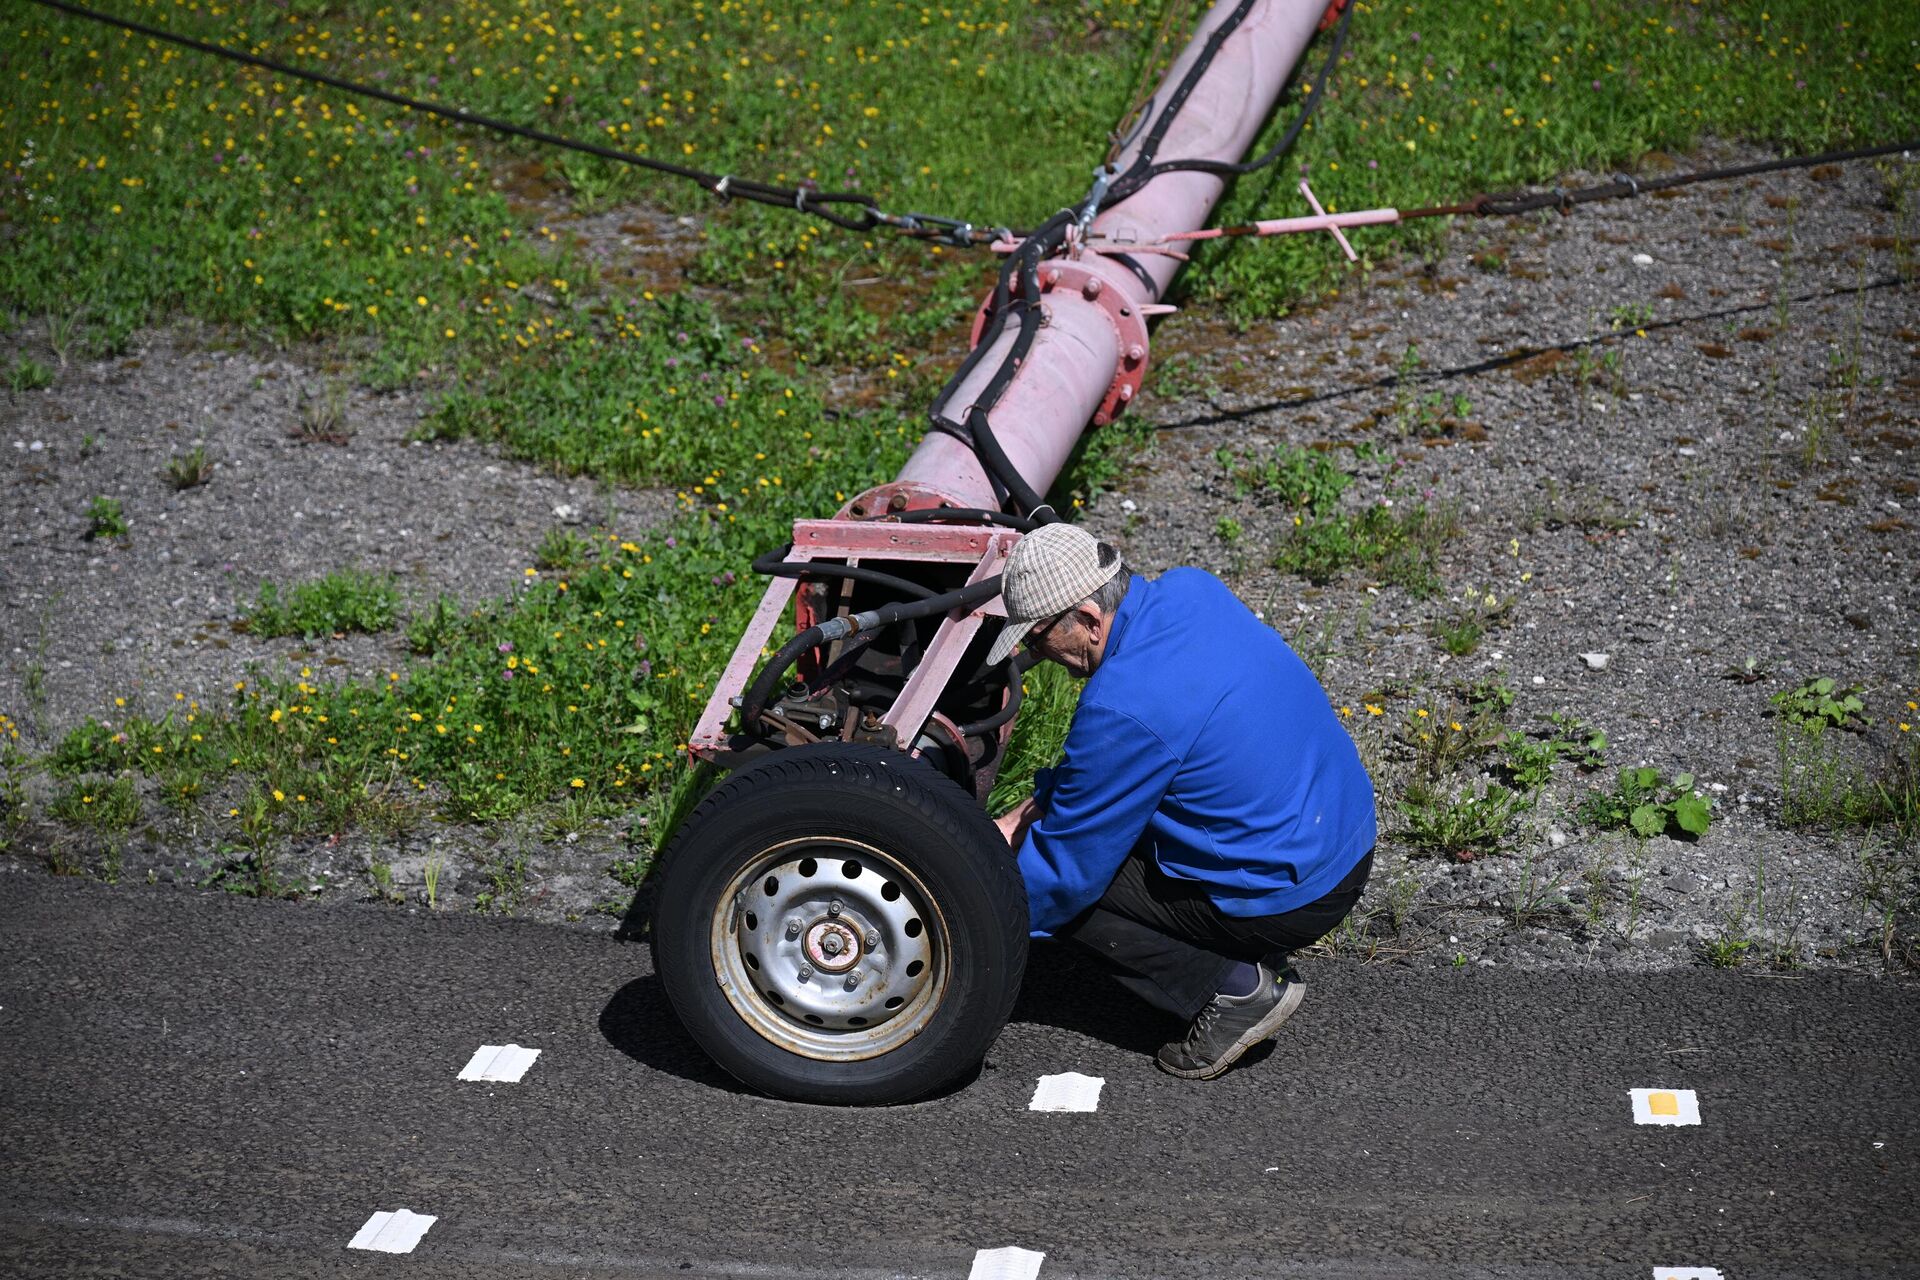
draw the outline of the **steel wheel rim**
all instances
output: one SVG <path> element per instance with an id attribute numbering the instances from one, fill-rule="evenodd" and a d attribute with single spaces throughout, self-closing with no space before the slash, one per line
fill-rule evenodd
<path id="1" fill-rule="evenodd" d="M 875 846 L 847 838 L 820 836 L 781 842 L 747 861 L 715 902 L 710 929 L 710 951 L 719 987 L 743 1022 L 768 1041 L 798 1055 L 825 1061 L 853 1061 L 882 1056 L 922 1033 L 936 1013 L 949 978 L 951 945 L 947 924 L 920 878 Z"/>

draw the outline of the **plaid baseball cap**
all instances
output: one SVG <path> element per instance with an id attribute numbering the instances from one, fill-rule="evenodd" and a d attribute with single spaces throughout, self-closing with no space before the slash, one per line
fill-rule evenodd
<path id="1" fill-rule="evenodd" d="M 992 647 L 987 661 L 990 666 L 1004 662 L 1013 648 L 1024 640 L 1035 625 L 1067 611 L 1088 598 L 1120 572 L 1124 561 L 1116 554 L 1108 564 L 1101 565 L 1101 543 L 1083 528 L 1065 523 L 1050 523 L 1024 535 L 1011 553 L 1002 576 L 1002 595 L 1008 619 Z"/>

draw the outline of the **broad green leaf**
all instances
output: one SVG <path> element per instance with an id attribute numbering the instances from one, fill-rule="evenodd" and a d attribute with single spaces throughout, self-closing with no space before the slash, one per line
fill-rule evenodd
<path id="1" fill-rule="evenodd" d="M 1630 824 L 1641 836 L 1649 838 L 1661 834 L 1666 826 L 1666 810 L 1661 806 L 1653 804 L 1643 804 L 1633 810 L 1630 816 Z"/>
<path id="2" fill-rule="evenodd" d="M 1681 792 L 1686 792 L 1693 786 L 1694 778 L 1690 773 L 1679 773 L 1672 778 L 1671 784 L 1674 789 Z"/>
<path id="3" fill-rule="evenodd" d="M 1710 825 L 1710 802 L 1704 797 L 1696 795 L 1686 795 L 1679 798 L 1674 805 L 1675 820 L 1682 830 L 1696 836 L 1704 834 Z"/>

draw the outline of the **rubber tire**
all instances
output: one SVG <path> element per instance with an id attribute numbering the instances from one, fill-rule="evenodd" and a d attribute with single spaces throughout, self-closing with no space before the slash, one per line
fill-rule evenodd
<path id="1" fill-rule="evenodd" d="M 1029 937 L 1025 886 L 1007 844 L 974 798 L 932 766 L 895 751 L 866 745 L 823 743 L 785 749 L 734 772 L 689 815 L 663 855 L 651 929 L 654 963 L 672 1006 L 693 1039 L 724 1069 L 755 1090 L 796 1101 L 845 1105 L 887 1105 L 915 1100 L 953 1083 L 980 1064 L 1011 1012 L 1024 972 Z M 919 877 L 947 922 L 951 944 L 949 986 L 924 1032 L 880 1057 L 850 1062 L 818 1061 L 769 1042 L 742 1020 L 718 985 L 709 947 L 712 914 L 727 885 L 747 863 L 778 842 L 809 836 L 854 838 L 878 847 Z"/>

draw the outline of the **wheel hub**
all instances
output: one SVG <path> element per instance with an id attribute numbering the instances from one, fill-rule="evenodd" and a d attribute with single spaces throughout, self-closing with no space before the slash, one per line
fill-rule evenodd
<path id="1" fill-rule="evenodd" d="M 918 878 L 891 857 L 868 845 L 842 838 L 817 838 L 778 845 L 742 868 L 720 901 L 711 936 L 716 978 L 736 1010 L 761 1036 L 796 1053 L 827 1060 L 868 1058 L 888 1052 L 919 1033 L 931 1016 L 945 986 L 946 930 Z"/>
<path id="2" fill-rule="evenodd" d="M 804 949 L 809 960 L 818 970 L 831 973 L 843 973 L 857 965 L 862 958 L 861 937 L 840 920 L 826 920 L 815 924 L 807 933 Z"/>

